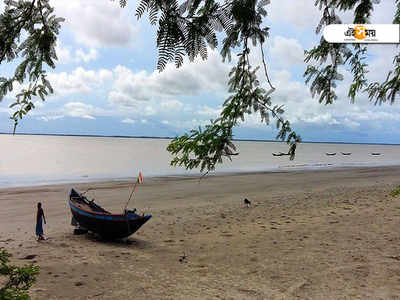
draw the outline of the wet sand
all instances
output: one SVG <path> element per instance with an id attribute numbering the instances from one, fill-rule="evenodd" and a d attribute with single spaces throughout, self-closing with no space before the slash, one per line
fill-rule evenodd
<path id="1" fill-rule="evenodd" d="M 90 187 L 95 189 L 88 195 L 110 211 L 117 212 L 122 210 L 132 186 L 131 182 L 111 182 L 75 184 L 0 189 L 0 247 L 4 247 L 13 254 L 12 263 L 21 264 L 34 262 L 40 266 L 40 274 L 31 294 L 41 299 L 132 299 L 138 297 L 153 299 L 395 299 L 400 295 L 400 198 L 390 197 L 389 192 L 400 184 L 400 167 L 380 167 L 339 170 L 304 171 L 285 173 L 259 173 L 206 177 L 200 181 L 195 178 L 145 178 L 144 184 L 139 186 L 130 207 L 137 207 L 139 212 L 151 213 L 154 217 L 128 240 L 115 242 L 103 241 L 93 235 L 73 235 L 73 229 L 70 225 L 71 214 L 67 205 L 68 191 L 72 186 L 82 191 Z M 34 231 L 37 201 L 42 201 L 48 224 L 44 228 L 49 240 L 40 243 L 35 240 Z M 252 201 L 252 207 L 248 208 L 243 204 L 244 197 Z M 187 259 L 183 262 L 178 261 L 185 252 Z M 32 259 L 23 259 L 28 255 L 37 255 Z"/>

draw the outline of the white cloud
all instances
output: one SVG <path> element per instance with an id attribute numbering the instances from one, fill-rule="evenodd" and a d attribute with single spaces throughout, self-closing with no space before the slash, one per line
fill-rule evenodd
<path id="1" fill-rule="evenodd" d="M 129 118 L 126 118 L 121 121 L 122 123 L 131 124 L 135 124 L 136 122 L 137 121 Z"/>
<path id="2" fill-rule="evenodd" d="M 216 66 L 221 62 L 216 60 L 210 65 L 206 63 L 202 67 L 204 71 L 199 72 L 199 64 L 188 65 L 177 71 L 173 66 L 169 66 L 163 73 L 139 71 L 135 72 L 124 66 L 119 66 L 114 69 L 114 83 L 112 91 L 107 96 L 112 107 L 119 109 L 121 114 L 131 114 L 135 116 L 149 116 L 156 115 L 168 125 L 180 128 L 190 128 L 207 123 L 210 118 L 214 118 L 220 114 L 221 107 L 206 105 L 193 106 L 182 100 L 176 100 L 184 96 L 201 94 L 204 90 L 216 94 L 226 91 L 226 73 L 230 69 L 229 65 Z M 281 68 L 279 72 L 271 69 L 270 74 L 273 84 L 277 89 L 272 95 L 273 104 L 284 104 L 286 112 L 284 117 L 290 120 L 294 126 L 309 124 L 344 127 L 356 130 L 361 128 L 361 123 L 370 120 L 397 120 L 400 115 L 396 111 L 377 113 L 375 108 L 371 109 L 371 105 L 363 95 L 363 101 L 354 105 L 349 105 L 347 98 L 347 90 L 350 78 L 348 71 L 344 70 L 345 80 L 339 84 L 337 91 L 339 99 L 335 104 L 327 106 L 319 104 L 316 98 L 312 98 L 308 88 L 302 81 L 293 79 L 293 74 L 287 70 Z M 271 54 L 278 66 L 289 66 L 302 62 L 303 58 L 303 50 L 299 41 L 278 36 L 273 41 Z M 252 127 L 264 127 L 258 115 L 254 114 L 247 117 L 243 126 Z M 210 78 L 216 71 L 220 76 Z M 219 97 L 218 105 L 223 101 L 223 97 Z M 261 78 L 265 82 L 264 75 L 260 73 Z M 282 61 L 279 61 L 279 53 L 282 57 Z M 261 86 L 266 86 L 263 81 Z"/>
<path id="3" fill-rule="evenodd" d="M 352 130 L 360 130 L 366 126 L 370 127 L 374 124 L 390 121 L 400 121 L 400 107 L 390 106 L 375 106 L 370 102 L 366 94 L 360 94 L 355 104 L 350 104 L 347 94 L 351 80 L 349 72 L 343 69 L 345 77 L 343 81 L 339 83 L 337 88 L 338 100 L 333 104 L 329 105 L 325 105 L 318 103 L 318 98 L 312 98 L 308 87 L 302 82 L 293 79 L 291 73 L 285 70 L 277 71 L 271 70 L 271 76 L 272 80 L 277 90 L 271 95 L 273 104 L 284 104 L 285 113 L 284 118 L 289 119 L 295 128 L 300 125 L 309 124 L 346 127 Z M 257 115 L 246 118 L 245 126 L 255 127 L 261 121 Z"/>
<path id="4" fill-rule="evenodd" d="M 34 104 L 35 108 L 41 108 L 45 106 L 45 103 L 41 100 L 37 100 L 39 101 L 35 101 Z"/>
<path id="5" fill-rule="evenodd" d="M 64 117 L 64 115 L 52 115 L 54 116 L 48 115 L 50 116 L 41 116 L 36 119 L 47 122 L 50 121 L 54 120 L 63 119 Z"/>
<path id="6" fill-rule="evenodd" d="M 73 117 L 77 117 L 87 119 L 94 119 L 96 118 L 91 115 L 95 112 L 95 108 L 91 105 L 85 104 L 81 102 L 70 102 L 64 105 L 65 113 L 67 115 Z"/>
<path id="7" fill-rule="evenodd" d="M 142 70 L 135 72 L 124 66 L 117 66 L 114 70 L 114 82 L 112 91 L 109 92 L 108 97 L 111 108 L 124 115 L 143 116 L 152 116 L 156 115 L 161 119 L 168 121 L 171 125 L 179 127 L 180 121 L 192 118 L 208 119 L 217 117 L 221 108 L 215 109 L 207 105 L 195 107 L 182 100 L 177 100 L 178 97 L 196 96 L 202 94 L 212 94 L 217 98 L 219 103 L 223 101 L 222 94 L 226 94 L 228 73 L 231 67 L 229 64 L 222 63 L 220 56 L 217 51 L 212 51 L 208 60 L 204 62 L 197 60 L 193 63 L 188 62 L 181 69 L 177 69 L 172 65 L 168 65 L 165 71 L 161 72 L 155 71 L 152 74 Z"/>
<path id="8" fill-rule="evenodd" d="M 63 64 L 67 64 L 73 61 L 72 55 L 71 53 L 71 49 L 63 46 L 61 42 L 58 42 L 55 48 L 57 54 L 58 62 L 59 63 Z"/>
<path id="9" fill-rule="evenodd" d="M 56 51 L 58 59 L 58 63 L 62 64 L 79 63 L 83 63 L 81 62 L 87 63 L 95 60 L 99 58 L 98 51 L 94 48 L 90 48 L 87 53 L 82 49 L 81 48 L 77 49 L 74 51 L 69 47 L 64 47 L 60 42 L 56 47 Z"/>
<path id="10" fill-rule="evenodd" d="M 313 5 L 315 1 L 305 0 L 278 0 L 280 1 L 272 0 L 270 6 L 267 6 L 267 10 L 269 14 L 269 17 L 276 26 L 282 22 L 286 22 L 296 27 L 297 31 L 299 29 L 304 30 L 308 27 L 316 27 L 320 19 L 321 12 Z M 313 35 L 313 31 L 309 33 Z"/>
<path id="11" fill-rule="evenodd" d="M 0 113 L 4 113 L 11 114 L 12 113 L 12 109 L 5 107 L 0 107 Z"/>
<path id="12" fill-rule="evenodd" d="M 187 118 L 183 118 L 185 119 L 180 119 L 166 120 L 162 121 L 163 124 L 168 125 L 172 127 L 186 130 L 196 128 L 199 126 L 204 126 L 209 123 L 209 119 L 188 118 Z"/>
<path id="13" fill-rule="evenodd" d="M 368 45 L 368 54 L 373 56 L 371 60 L 370 58 L 368 69 L 371 71 L 367 74 L 367 78 L 371 81 L 384 81 L 386 78 L 389 70 L 393 69 L 393 60 L 394 56 L 399 54 L 399 48 L 395 45 L 381 45 L 375 44 L 377 45 Z"/>
<path id="14" fill-rule="evenodd" d="M 382 111 L 374 111 L 371 109 L 363 109 L 362 111 L 354 112 L 351 113 L 352 118 L 359 121 L 388 121 L 390 120 L 395 121 L 399 121 L 400 119 L 400 112 L 397 108 L 397 111 L 388 112 Z"/>
<path id="15" fill-rule="evenodd" d="M 67 20 L 62 24 L 70 29 L 78 42 L 91 47 L 124 46 L 128 45 L 138 30 L 130 21 L 134 18 L 131 10 L 119 8 L 119 1 L 109 1 L 87 0 L 83 1 L 77 0 L 70 0 L 66 1 L 52 0 L 51 3 L 55 7 L 57 16 L 63 17 Z"/>
<path id="16" fill-rule="evenodd" d="M 120 112 L 108 109 L 81 102 L 82 101 L 71 101 L 64 103 L 61 107 L 51 108 L 46 106 L 46 109 L 39 109 L 32 111 L 32 116 L 37 116 L 37 118 L 43 121 L 47 121 L 60 119 L 66 117 L 74 117 L 79 118 L 90 119 L 94 120 L 97 117 L 103 116 L 112 117 L 119 117 L 123 116 Z M 127 118 L 126 120 L 121 121 L 124 123 L 130 122 Z"/>
<path id="17" fill-rule="evenodd" d="M 181 110 L 183 106 L 183 103 L 177 100 L 165 100 L 167 101 L 162 101 L 160 104 L 161 109 L 169 111 L 172 111 Z"/>
<path id="18" fill-rule="evenodd" d="M 379 5 L 374 5 L 374 10 L 372 13 L 371 19 L 371 23 L 379 24 L 383 24 L 392 23 L 396 9 L 396 6 L 395 1 L 381 0 L 380 1 Z"/>
<path id="19" fill-rule="evenodd" d="M 311 112 L 310 114 L 306 114 L 300 118 L 299 119 L 306 123 L 318 124 L 322 125 L 323 124 L 333 125 L 337 125 L 340 124 L 333 116 L 332 118 L 332 114 L 327 112 L 318 114 Z"/>
<path id="20" fill-rule="evenodd" d="M 272 57 L 271 62 L 275 63 L 276 62 L 281 66 L 286 67 L 301 64 L 303 64 L 304 56 L 304 50 L 297 39 L 290 39 L 280 36 L 276 36 L 273 40 L 272 47 L 271 45 L 270 52 Z"/>
<path id="21" fill-rule="evenodd" d="M 344 118 L 343 121 L 343 125 L 350 128 L 351 129 L 357 129 L 359 128 L 361 124 L 348 118 Z"/>
<path id="22" fill-rule="evenodd" d="M 152 100 L 144 102 L 137 101 L 137 102 L 128 100 L 123 106 L 121 104 L 124 96 L 122 95 L 120 99 L 120 106 L 115 106 L 111 105 L 110 111 L 117 115 L 129 117 L 134 116 L 138 118 L 145 116 L 148 117 L 157 115 L 161 118 L 179 118 L 184 117 L 181 113 L 184 108 L 188 106 L 177 100 Z M 114 96 L 117 97 L 117 95 Z"/>
<path id="23" fill-rule="evenodd" d="M 220 113 L 222 109 L 220 108 L 213 108 L 207 105 L 204 105 L 200 107 L 197 112 L 198 114 L 198 115 L 207 117 L 208 118 L 213 118 L 217 117 Z"/>
<path id="24" fill-rule="evenodd" d="M 314 5 L 315 1 L 305 0 L 273 0 L 269 6 L 267 6 L 268 15 L 268 19 L 272 21 L 272 30 L 278 27 L 289 26 L 295 33 L 309 31 L 310 36 L 315 34 L 315 30 L 320 21 L 322 14 L 322 12 Z M 374 4 L 374 9 L 369 22 L 379 24 L 392 23 L 394 17 L 395 7 L 395 1 L 381 0 L 379 4 Z M 348 11 L 344 13 L 340 10 L 336 10 L 336 14 L 338 14 L 343 24 L 351 24 L 354 20 L 354 11 Z"/>
<path id="25" fill-rule="evenodd" d="M 155 107 L 154 107 L 150 105 L 146 105 L 144 108 L 144 110 L 142 112 L 143 115 L 147 116 L 151 116 L 156 114 L 157 113 Z"/>
<path id="26" fill-rule="evenodd" d="M 117 106 L 128 107 L 135 107 L 139 105 L 140 100 L 134 99 L 133 99 L 128 95 L 124 93 L 117 91 L 110 91 L 108 95 L 108 99 L 109 99 L 111 103 L 115 103 L 119 105 Z"/>
<path id="27" fill-rule="evenodd" d="M 69 74 L 65 72 L 59 73 L 51 73 L 48 75 L 48 79 L 52 85 L 55 91 L 55 94 L 62 96 L 70 94 L 86 94 L 92 91 L 94 87 L 98 87 L 102 85 L 105 81 L 112 79 L 112 72 L 104 69 L 98 71 L 90 70 L 86 70 L 82 67 L 78 67 L 73 72 Z"/>
<path id="28" fill-rule="evenodd" d="M 176 69 L 174 65 L 169 64 L 163 72 L 155 71 L 151 73 L 144 71 L 135 72 L 124 66 L 119 65 L 114 69 L 115 79 L 113 89 L 108 96 L 109 101 L 114 105 L 128 107 L 137 106 L 139 101 L 148 101 L 161 98 L 181 96 L 191 96 L 198 95 L 202 93 L 218 93 L 225 92 L 230 66 L 222 62 L 218 51 L 210 51 L 208 61 L 202 61 L 199 59 L 192 63 L 187 62 L 180 69 Z"/>
<path id="29" fill-rule="evenodd" d="M 98 57 L 98 53 L 96 49 L 92 48 L 91 48 L 88 53 L 86 53 L 81 49 L 76 50 L 76 55 L 78 62 L 81 61 L 87 63 L 92 60 L 96 60 Z"/>

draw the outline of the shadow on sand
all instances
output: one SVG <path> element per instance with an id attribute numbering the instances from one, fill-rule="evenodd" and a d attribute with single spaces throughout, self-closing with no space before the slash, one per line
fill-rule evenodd
<path id="1" fill-rule="evenodd" d="M 97 234 L 89 232 L 89 233 L 82 235 L 87 241 L 97 242 L 102 244 L 115 246 L 123 248 L 149 249 L 152 248 L 153 244 L 149 241 L 131 237 L 126 238 L 122 239 L 106 239 Z"/>

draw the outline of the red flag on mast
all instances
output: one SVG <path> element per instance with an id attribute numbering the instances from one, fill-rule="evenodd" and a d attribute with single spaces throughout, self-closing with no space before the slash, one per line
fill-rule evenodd
<path id="1" fill-rule="evenodd" d="M 139 184 L 143 183 L 143 177 L 141 172 L 140 171 L 137 179 L 137 183 Z"/>

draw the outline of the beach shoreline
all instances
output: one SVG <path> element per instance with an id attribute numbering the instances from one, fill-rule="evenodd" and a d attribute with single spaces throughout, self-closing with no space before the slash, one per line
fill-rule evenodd
<path id="1" fill-rule="evenodd" d="M 137 187 L 131 206 L 138 208 L 139 213 L 151 213 L 154 217 L 126 242 L 105 242 L 91 235 L 74 236 L 70 224 L 71 213 L 67 204 L 68 192 L 71 187 L 83 191 L 90 187 L 94 190 L 87 194 L 109 211 L 117 213 L 122 210 L 132 188 L 132 181 L 114 181 L 0 188 L 0 247 L 4 247 L 13 254 L 13 263 L 20 264 L 33 262 L 22 258 L 33 254 L 35 263 L 40 266 L 41 272 L 31 294 L 42 299 L 126 299 L 135 294 L 151 299 L 336 299 L 340 298 L 389 299 L 400 294 L 400 238 L 398 234 L 398 225 L 400 218 L 400 199 L 389 196 L 390 191 L 400 184 L 400 166 L 389 166 L 271 172 L 252 172 L 200 177 L 183 176 L 178 178 L 169 176 L 145 178 L 145 183 Z M 44 228 L 49 240 L 40 244 L 34 240 L 35 204 L 41 201 L 49 224 Z M 244 197 L 252 201 L 252 207 L 248 208 L 243 204 Z M 185 253 L 188 261 L 182 264 L 179 259 Z"/>
<path id="2" fill-rule="evenodd" d="M 188 173 L 174 173 L 163 175 L 154 175 L 146 176 L 146 180 L 154 180 L 183 179 L 187 178 L 192 179 L 201 179 L 206 176 L 211 177 L 229 176 L 259 174 L 270 174 L 297 172 L 333 171 L 353 170 L 368 168 L 383 168 L 400 167 L 400 165 L 396 163 L 389 163 L 385 164 L 366 164 L 344 165 L 323 164 L 305 165 L 291 165 L 280 167 L 261 170 L 220 171 L 212 171 L 206 174 L 206 172 Z M 0 189 L 37 187 L 63 185 L 86 184 L 111 183 L 135 182 L 137 178 L 132 176 L 116 177 L 106 177 L 108 176 L 90 178 L 85 176 L 79 178 L 75 177 L 67 179 L 59 179 L 52 181 L 44 179 L 43 181 L 37 180 L 37 182 L 31 181 L 24 181 L 17 183 L 6 183 L 0 184 Z"/>

